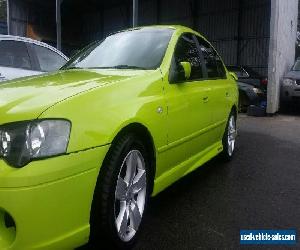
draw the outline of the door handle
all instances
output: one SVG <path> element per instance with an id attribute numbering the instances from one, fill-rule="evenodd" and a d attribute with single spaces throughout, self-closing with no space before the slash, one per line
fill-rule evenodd
<path id="1" fill-rule="evenodd" d="M 208 96 L 204 96 L 206 97 L 203 97 L 203 102 L 207 102 L 208 100 Z"/>
<path id="2" fill-rule="evenodd" d="M 230 96 L 229 92 L 226 92 L 226 97 L 229 97 Z"/>

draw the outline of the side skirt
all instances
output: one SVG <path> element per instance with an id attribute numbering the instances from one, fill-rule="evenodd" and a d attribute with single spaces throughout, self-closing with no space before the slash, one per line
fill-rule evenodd
<path id="1" fill-rule="evenodd" d="M 223 150 L 222 141 L 219 141 L 201 152 L 185 161 L 166 172 L 154 180 L 154 187 L 153 191 L 152 196 L 156 196 L 157 194 L 184 176 L 198 168 L 211 159 L 217 155 Z"/>

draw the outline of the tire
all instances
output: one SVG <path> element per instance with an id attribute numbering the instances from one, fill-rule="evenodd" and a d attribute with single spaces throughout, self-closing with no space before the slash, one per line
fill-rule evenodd
<path id="1" fill-rule="evenodd" d="M 150 175 L 150 161 L 145 147 L 141 141 L 133 134 L 128 134 L 120 137 L 112 146 L 106 158 L 100 171 L 96 186 L 92 204 L 90 224 L 91 228 L 89 247 L 97 249 L 100 247 L 107 246 L 122 249 L 130 249 L 134 244 L 139 235 L 147 205 L 148 204 L 152 178 Z"/>
<path id="2" fill-rule="evenodd" d="M 229 116 L 224 134 L 222 139 L 223 149 L 223 150 L 221 154 L 222 158 L 226 161 L 230 161 L 231 160 L 233 156 L 235 151 L 237 131 L 236 126 L 236 117 L 234 112 L 232 110 Z"/>

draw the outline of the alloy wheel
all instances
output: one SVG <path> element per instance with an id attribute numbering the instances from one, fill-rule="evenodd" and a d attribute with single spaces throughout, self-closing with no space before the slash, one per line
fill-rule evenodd
<path id="1" fill-rule="evenodd" d="M 228 142 L 228 152 L 229 156 L 232 156 L 233 153 L 235 148 L 235 144 L 237 132 L 236 129 L 236 123 L 235 118 L 232 114 L 229 120 L 228 127 L 227 144 Z"/>
<path id="2" fill-rule="evenodd" d="M 119 237 L 122 241 L 127 242 L 131 240 L 135 235 L 140 225 L 142 218 L 144 210 L 146 198 L 146 170 L 144 158 L 139 150 L 131 150 L 127 155 L 124 160 L 121 167 L 118 177 L 115 193 L 114 209 L 115 219 L 115 224 Z"/>

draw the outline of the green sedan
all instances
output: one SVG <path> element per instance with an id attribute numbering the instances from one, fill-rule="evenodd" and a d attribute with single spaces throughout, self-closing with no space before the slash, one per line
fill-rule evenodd
<path id="1" fill-rule="evenodd" d="M 176 181 L 219 154 L 226 160 L 231 160 L 235 148 L 238 95 L 235 75 L 227 70 L 217 52 L 205 38 L 191 29 L 180 26 L 148 26 L 122 31 L 111 35 L 100 42 L 93 43 L 76 55 L 59 72 L 5 82 L 0 85 L 0 249 L 71 249 L 88 243 L 92 246 L 103 246 L 107 243 L 122 248 L 131 247 L 139 236 L 150 196 L 154 196 Z"/>

